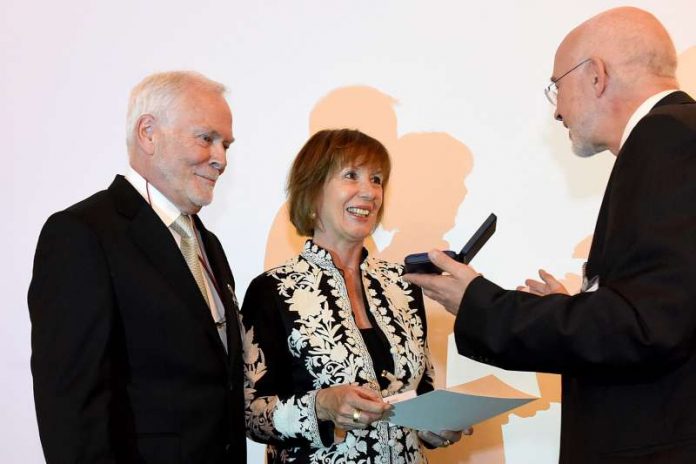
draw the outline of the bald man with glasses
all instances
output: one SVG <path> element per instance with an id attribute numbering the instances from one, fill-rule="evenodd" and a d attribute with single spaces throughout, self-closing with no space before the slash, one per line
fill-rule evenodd
<path id="1" fill-rule="evenodd" d="M 567 35 L 557 50 L 551 82 L 544 93 L 555 108 L 555 118 L 567 127 L 575 154 L 586 157 L 607 149 L 617 157 L 599 213 L 581 293 L 571 296 L 552 275 L 539 271 L 543 281 L 527 280 L 529 292 L 505 290 L 439 251 L 430 252 L 431 260 L 448 275 L 405 275 L 456 316 L 454 332 L 458 350 L 463 356 L 508 369 L 558 373 L 562 375 L 561 464 L 618 463 L 645 464 L 649 463 L 690 464 L 696 462 L 696 216 L 696 104 L 690 96 L 678 90 L 676 75 L 676 52 L 668 33 L 655 17 L 640 9 L 623 7 L 606 11 L 581 24 Z"/>

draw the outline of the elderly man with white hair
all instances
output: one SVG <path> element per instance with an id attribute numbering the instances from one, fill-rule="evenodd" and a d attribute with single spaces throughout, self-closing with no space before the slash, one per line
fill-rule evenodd
<path id="1" fill-rule="evenodd" d="M 32 327 L 32 366 L 36 410 L 43 449 L 48 463 L 242 463 L 246 461 L 240 333 L 232 273 L 218 239 L 205 228 L 195 213 L 212 202 L 215 183 L 226 168 L 226 151 L 233 141 L 231 112 L 224 96 L 224 86 L 194 72 L 169 72 L 150 75 L 132 90 L 127 119 L 127 144 L 130 168 L 125 176 L 117 176 L 108 188 L 50 217 L 41 231 L 28 298 Z"/>
<path id="2" fill-rule="evenodd" d="M 677 90 L 675 49 L 665 29 L 653 15 L 635 8 L 622 7 L 601 13 L 572 30 L 561 43 L 556 54 L 551 84 L 546 89 L 547 98 L 556 106 L 555 117 L 568 129 L 574 152 L 583 157 L 608 149 L 617 157 L 600 210 L 585 275 L 584 291 L 571 297 L 552 275 L 540 271 L 543 282 L 527 280 L 528 292 L 504 290 L 477 273 L 473 268 L 456 262 L 437 250 L 429 254 L 436 265 L 448 273 L 444 275 L 415 275 L 405 276 L 456 315 L 455 336 L 459 352 L 467 357 L 509 369 L 562 373 L 562 418 L 560 463 L 650 463 L 691 464 L 696 462 L 696 216 L 696 102 L 685 93 Z"/>

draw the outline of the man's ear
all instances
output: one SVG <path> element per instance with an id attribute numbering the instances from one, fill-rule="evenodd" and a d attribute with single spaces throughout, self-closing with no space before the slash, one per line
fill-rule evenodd
<path id="1" fill-rule="evenodd" d="M 592 80 L 592 84 L 595 96 L 598 97 L 602 96 L 606 90 L 608 83 L 608 76 L 605 63 L 599 58 L 593 57 L 591 59 L 589 68 L 591 72 L 590 76 Z"/>
<path id="2" fill-rule="evenodd" d="M 156 118 L 150 114 L 143 114 L 138 119 L 135 126 L 135 138 L 137 144 L 143 152 L 149 155 L 154 154 L 156 143 L 155 131 L 156 127 Z"/>

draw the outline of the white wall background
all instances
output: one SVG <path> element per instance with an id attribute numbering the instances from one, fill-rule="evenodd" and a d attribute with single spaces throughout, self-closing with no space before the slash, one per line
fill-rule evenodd
<path id="1" fill-rule="evenodd" d="M 588 17 L 621 2 L 604 0 L 578 2 L 493 0 L 482 2 L 442 1 L 252 1 L 172 0 L 103 2 L 82 0 L 47 1 L 1 0 L 0 5 L 0 123 L 2 163 L 0 193 L 8 208 L 1 230 L 4 260 L 0 284 L 3 305 L 0 335 L 0 463 L 43 463 L 34 415 L 30 370 L 30 328 L 26 300 L 34 249 L 40 228 L 49 214 L 106 187 L 125 168 L 124 117 L 128 92 L 144 75 L 158 70 L 195 69 L 229 86 L 237 141 L 230 151 L 230 165 L 217 190 L 215 203 L 201 214 L 206 223 L 222 240 L 236 276 L 240 299 L 250 279 L 262 271 L 268 230 L 284 197 L 284 182 L 289 163 L 308 135 L 308 115 L 319 99 L 336 88 L 357 85 L 371 86 L 397 99 L 399 133 L 430 131 L 447 133 L 470 147 L 475 165 L 466 181 L 468 195 L 460 207 L 456 225 L 447 236 L 454 246 L 461 243 L 491 210 L 499 214 L 498 234 L 476 261 L 476 268 L 503 285 L 514 287 L 542 266 L 555 273 L 577 272 L 578 260 L 571 258 L 574 246 L 592 232 L 599 204 L 613 159 L 610 153 L 584 160 L 571 156 L 566 131 L 552 119 L 552 109 L 541 93 L 550 76 L 555 48 L 567 31 Z M 555 421 L 511 421 L 519 435 L 505 429 L 506 448 L 518 450 L 507 462 L 543 462 L 554 462 Z M 669 29 L 680 54 L 696 44 L 694 0 L 649 0 L 633 2 L 654 12 Z M 484 449 L 460 462 L 485 463 L 501 462 Z M 535 434 L 553 438 L 546 452 L 527 442 Z M 262 462 L 258 446 L 253 448 L 250 462 Z"/>

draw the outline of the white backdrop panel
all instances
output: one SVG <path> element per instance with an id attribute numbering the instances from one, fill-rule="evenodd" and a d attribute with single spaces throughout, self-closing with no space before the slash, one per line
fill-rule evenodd
<path id="1" fill-rule="evenodd" d="M 308 122 L 313 106 L 326 94 L 346 86 L 368 86 L 394 98 L 398 135 L 426 132 L 447 133 L 470 148 L 474 168 L 466 180 L 467 195 L 459 207 L 456 224 L 444 237 L 457 247 L 491 210 L 499 215 L 498 233 L 477 259 L 476 267 L 504 286 L 515 286 L 542 266 L 559 275 L 578 272 L 579 261 L 572 250 L 591 233 L 613 157 L 606 153 L 585 161 L 571 156 L 566 131 L 556 122 L 542 92 L 550 76 L 555 48 L 568 30 L 600 10 L 621 4 L 616 1 L 447 1 L 259 2 L 166 0 L 105 2 L 66 0 L 61 2 L 5 0 L 0 5 L 0 128 L 4 145 L 0 189 L 9 209 L 1 234 L 8 260 L 2 268 L 3 322 L 0 328 L 1 395 L 0 462 L 43 462 L 35 421 L 29 366 L 30 332 L 26 298 L 34 249 L 41 225 L 48 215 L 104 187 L 125 168 L 124 115 L 129 89 L 147 73 L 172 69 L 195 69 L 229 86 L 237 140 L 230 152 L 230 164 L 216 191 L 216 200 L 201 216 L 223 242 L 237 279 L 240 299 L 250 279 L 263 270 L 268 232 L 284 197 L 284 182 L 290 161 L 309 134 Z M 507 462 L 554 462 L 559 407 L 552 401 L 543 420 L 533 421 L 510 415 L 510 426 L 496 425 L 501 441 L 489 444 L 464 441 L 445 456 L 433 455 L 437 462 L 499 463 L 511 448 L 516 452 Z M 669 29 L 681 54 L 696 46 L 693 0 L 647 1 L 633 2 L 654 12 Z M 450 376 L 466 375 L 466 364 L 449 352 Z M 545 435 L 553 437 L 537 455 L 528 437 Z M 250 462 L 262 462 L 260 447 L 253 446 Z"/>

